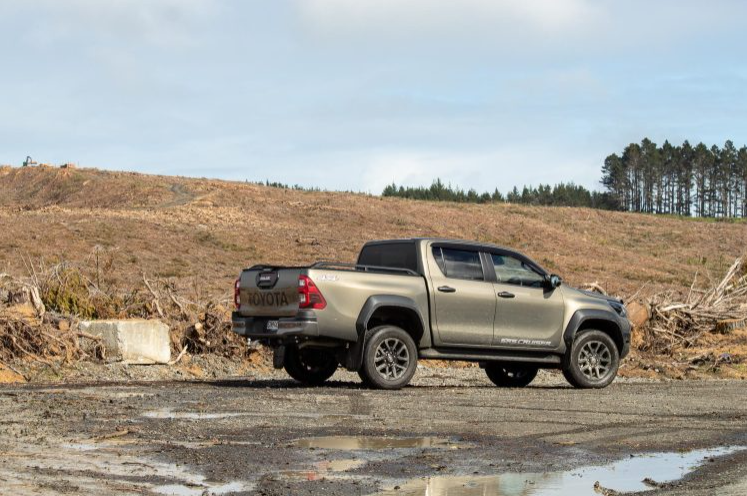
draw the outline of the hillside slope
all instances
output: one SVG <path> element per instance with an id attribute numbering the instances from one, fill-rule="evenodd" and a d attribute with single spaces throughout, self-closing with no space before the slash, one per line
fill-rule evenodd
<path id="1" fill-rule="evenodd" d="M 26 274 L 30 263 L 61 260 L 86 262 L 96 246 L 105 251 L 123 278 L 139 279 L 143 275 L 174 278 L 177 284 L 199 286 L 203 291 L 226 292 L 240 268 L 254 263 L 303 264 L 319 259 L 353 261 L 361 245 L 370 239 L 418 236 L 438 236 L 479 240 L 517 248 L 574 284 L 596 281 L 611 292 L 628 296 L 646 284 L 648 290 L 664 288 L 687 289 L 696 273 L 722 272 L 747 246 L 747 225 L 570 208 L 517 206 L 508 204 L 478 205 L 421 202 L 344 193 L 292 191 L 237 182 L 100 171 L 94 169 L 0 168 L 0 273 Z"/>

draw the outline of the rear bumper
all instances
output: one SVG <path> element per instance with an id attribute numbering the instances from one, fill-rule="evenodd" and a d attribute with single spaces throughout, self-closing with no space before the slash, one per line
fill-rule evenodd
<path id="1" fill-rule="evenodd" d="M 283 318 L 275 319 L 263 317 L 244 317 L 234 312 L 232 315 L 232 331 L 242 336 L 258 340 L 282 339 L 287 337 L 302 336 L 314 337 L 319 336 L 318 324 L 315 316 L 311 315 L 301 315 L 290 318 Z M 268 323 L 272 321 L 278 321 L 277 329 L 268 329 Z"/>

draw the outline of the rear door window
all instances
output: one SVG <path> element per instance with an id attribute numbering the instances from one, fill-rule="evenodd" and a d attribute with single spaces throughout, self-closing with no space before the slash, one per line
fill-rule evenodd
<path id="1" fill-rule="evenodd" d="M 459 279 L 484 281 L 484 276 L 480 259 L 479 253 L 476 251 L 455 249 L 442 247 L 433 247 L 433 255 L 442 272 L 446 277 Z"/>

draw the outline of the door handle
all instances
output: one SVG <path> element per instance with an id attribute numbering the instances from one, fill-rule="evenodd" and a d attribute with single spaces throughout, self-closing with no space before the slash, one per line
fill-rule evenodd
<path id="1" fill-rule="evenodd" d="M 452 287 L 448 286 L 441 286 L 437 288 L 439 290 L 438 291 L 446 293 L 452 293 L 456 292 L 456 289 Z"/>
<path id="2" fill-rule="evenodd" d="M 514 298 L 515 296 L 514 294 L 506 291 L 502 291 L 502 292 L 497 293 L 497 297 L 498 296 L 502 298 Z"/>

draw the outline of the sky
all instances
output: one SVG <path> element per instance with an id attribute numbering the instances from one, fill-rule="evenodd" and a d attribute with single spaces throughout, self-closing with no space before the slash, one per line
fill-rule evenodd
<path id="1" fill-rule="evenodd" d="M 25 0 L 0 0 L 0 163 L 19 165 L 28 154 L 38 161 L 150 173 L 256 181 L 266 180 L 331 189 L 380 193 L 386 184 L 428 185 L 436 178 L 463 188 L 506 191 L 517 186 L 571 181 L 598 190 L 604 157 L 646 137 L 655 141 L 747 144 L 747 2 L 734 0 Z"/>

